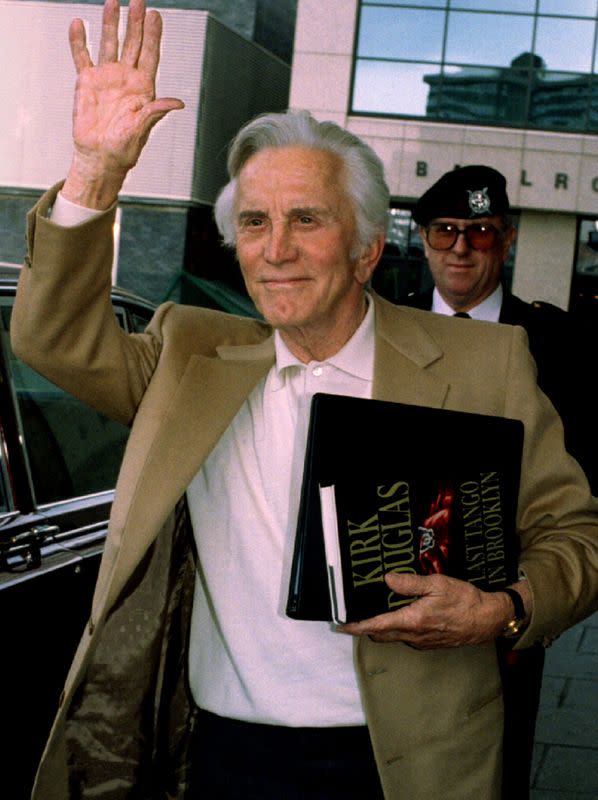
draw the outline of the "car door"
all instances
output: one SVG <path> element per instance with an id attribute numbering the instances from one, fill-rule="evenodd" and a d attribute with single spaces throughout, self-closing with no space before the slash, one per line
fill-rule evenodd
<path id="1" fill-rule="evenodd" d="M 14 356 L 10 346 L 9 327 L 13 294 L 5 290 L 0 300 L 0 687 L 5 745 L 0 750 L 0 794 L 15 800 L 29 796 L 35 770 L 54 715 L 66 673 L 87 618 L 101 556 L 114 487 L 129 429 L 108 419 L 43 378 Z M 151 314 L 151 307 L 119 295 L 113 301 L 120 324 L 127 330 L 143 328 Z"/>

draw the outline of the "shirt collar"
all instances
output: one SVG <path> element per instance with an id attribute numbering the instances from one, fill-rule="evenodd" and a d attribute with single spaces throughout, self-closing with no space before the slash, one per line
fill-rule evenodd
<path id="1" fill-rule="evenodd" d="M 467 312 L 471 318 L 493 322 L 498 322 L 499 318 L 503 295 L 503 289 L 500 283 L 493 293 L 480 303 Z M 451 316 L 455 313 L 454 309 L 449 306 L 442 297 L 436 288 L 434 288 L 431 311 L 438 313 Z"/>
<path id="2" fill-rule="evenodd" d="M 367 295 L 367 309 L 363 320 L 352 336 L 338 352 L 323 362 L 358 378 L 365 380 L 372 380 L 374 364 L 374 348 L 375 316 L 374 303 Z M 273 388 L 281 388 L 283 381 L 283 371 L 290 367 L 297 367 L 304 368 L 308 366 L 293 355 L 283 340 L 279 331 L 275 329 L 274 338 L 276 361 L 274 368 L 275 376 Z M 319 362 L 310 362 L 312 365 Z"/>

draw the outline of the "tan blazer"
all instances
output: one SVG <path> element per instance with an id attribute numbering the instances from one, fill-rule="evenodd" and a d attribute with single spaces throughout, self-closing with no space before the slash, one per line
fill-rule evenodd
<path id="1" fill-rule="evenodd" d="M 150 663 L 158 665 L 160 690 L 164 695 L 173 640 L 178 641 L 178 665 L 184 670 L 184 622 L 177 628 L 173 620 L 186 619 L 194 563 L 185 555 L 175 563 L 184 564 L 161 605 L 169 612 L 155 612 L 160 624 L 148 620 L 147 608 L 172 575 L 177 542 L 190 540 L 187 531 L 177 538 L 180 502 L 186 487 L 253 387 L 274 362 L 274 350 L 269 326 L 202 309 L 165 304 L 158 310 L 146 334 L 127 337 L 116 325 L 109 301 L 111 251 L 110 212 L 66 232 L 44 218 L 53 195 L 49 192 L 29 217 L 29 256 L 23 270 L 13 317 L 13 346 L 17 354 L 49 378 L 111 416 L 133 426 L 120 475 L 91 617 L 73 664 L 38 778 L 36 798 L 51 800 L 69 797 L 67 760 L 98 758 L 98 748 L 118 749 L 117 734 L 125 723 L 139 724 L 137 699 L 126 714 L 113 698 L 119 691 L 121 704 L 134 695 L 130 677 Z M 516 327 L 449 319 L 419 310 L 395 307 L 375 296 L 376 330 L 374 397 L 523 419 L 526 431 L 518 520 L 522 546 L 521 564 L 534 595 L 534 618 L 518 646 L 550 641 L 569 626 L 598 607 L 598 510 L 580 468 L 564 451 L 561 422 L 537 386 L 524 332 Z M 494 647 L 490 645 L 423 652 L 398 644 L 375 644 L 366 638 L 355 642 L 356 663 L 370 732 L 386 797 L 429 800 L 499 798 L 503 703 Z M 94 719 L 94 701 L 114 722 L 114 733 L 94 750 L 84 742 Z M 137 734 L 134 744 L 122 745 L 123 763 L 148 756 L 149 749 L 158 761 L 158 746 Z M 149 796 L 182 797 L 184 781 L 179 764 L 161 789 L 154 788 Z M 128 656 L 119 662 L 117 634 L 134 620 L 146 639 L 122 645 Z M 169 724 L 184 729 L 188 717 L 177 718 L 173 710 L 184 691 L 180 686 L 168 690 Z M 106 791 L 93 796 L 110 799 L 115 757 L 97 781 Z M 146 778 L 133 770 L 122 785 L 139 788 Z M 154 720 L 160 723 L 165 703 L 154 698 Z"/>

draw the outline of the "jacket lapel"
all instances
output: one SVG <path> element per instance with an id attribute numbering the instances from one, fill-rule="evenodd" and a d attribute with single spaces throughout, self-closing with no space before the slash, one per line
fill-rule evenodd
<path id="1" fill-rule="evenodd" d="M 249 394 L 274 362 L 274 345 L 272 337 L 257 345 L 219 347 L 217 358 L 192 356 L 172 397 L 166 398 L 156 428 L 151 418 L 146 425 L 138 420 L 123 467 L 111 520 L 110 549 L 103 565 L 94 602 L 96 610 L 112 604 L 190 482 Z M 443 356 L 442 350 L 408 309 L 399 309 L 376 296 L 376 349 L 373 394 L 374 398 L 439 407 L 443 406 L 449 384 L 429 374 L 427 368 Z M 121 537 L 126 528 L 129 532 L 127 536 Z"/>
<path id="2" fill-rule="evenodd" d="M 373 392 L 374 398 L 379 399 L 442 408 L 450 385 L 429 372 L 428 368 L 443 357 L 443 351 L 412 312 L 399 306 L 394 306 L 374 294 L 376 309 L 376 347 Z"/>
<path id="3" fill-rule="evenodd" d="M 161 501 L 168 509 L 172 508 L 232 420 L 248 396 L 273 363 L 274 356 L 263 354 L 264 348 L 231 348 L 223 359 L 196 356 L 191 359 L 153 441 L 140 477 L 147 486 L 155 478 L 160 480 Z M 239 358 L 234 358 L 234 349 L 240 349 Z M 252 356 L 249 351 L 253 349 L 259 351 Z M 169 474 L 163 474 L 166 466 Z"/>
<path id="4" fill-rule="evenodd" d="M 154 434 L 139 419 L 133 434 L 137 440 L 131 442 L 132 456 L 124 461 L 111 519 L 111 542 L 115 560 L 107 558 L 94 600 L 94 608 L 110 607 L 122 589 L 127 579 L 141 559 L 188 485 L 247 397 L 274 362 L 273 340 L 269 338 L 262 344 L 220 348 L 217 359 L 198 356 L 191 357 L 176 390 L 165 406 Z M 121 536 L 126 527 L 128 536 Z"/>

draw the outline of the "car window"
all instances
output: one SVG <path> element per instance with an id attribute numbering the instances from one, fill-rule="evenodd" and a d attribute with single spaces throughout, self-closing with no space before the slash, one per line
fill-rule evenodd
<path id="1" fill-rule="evenodd" d="M 0 475 L 0 514 L 6 513 L 10 510 L 9 507 L 8 497 L 6 491 L 4 477 L 3 475 Z"/>
<path id="2" fill-rule="evenodd" d="M 145 315 L 133 310 L 129 310 L 129 316 L 128 314 L 131 325 L 132 330 L 135 332 L 141 333 L 145 331 L 149 321 L 149 312 L 146 312 Z"/>
<path id="3" fill-rule="evenodd" d="M 17 358 L 10 347 L 9 338 L 10 306 L 4 304 L 1 309 L 3 348 L 17 408 L 21 435 L 25 449 L 33 491 L 37 504 L 41 505 L 109 490 L 114 487 L 129 429 L 109 419 L 45 379 Z M 122 325 L 122 313 L 117 315 Z"/>
<path id="4" fill-rule="evenodd" d="M 7 489 L 7 462 L 5 450 L 5 443 L 4 432 L 0 422 L 0 514 L 8 513 L 11 509 L 11 501 Z"/>

